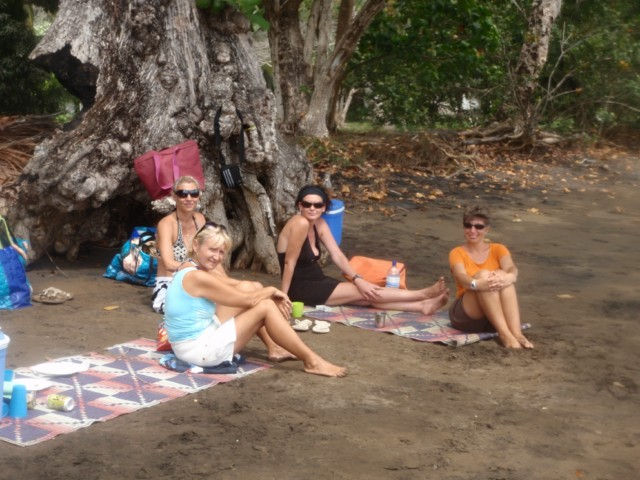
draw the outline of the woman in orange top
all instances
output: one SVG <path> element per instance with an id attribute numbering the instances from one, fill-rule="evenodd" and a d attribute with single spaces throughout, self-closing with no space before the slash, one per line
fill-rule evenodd
<path id="1" fill-rule="evenodd" d="M 469 332 L 480 332 L 495 329 L 503 345 L 508 348 L 533 348 L 533 344 L 523 335 L 515 286 L 518 272 L 509 252 L 504 245 L 496 243 L 484 243 L 485 235 L 489 228 L 489 216 L 480 207 L 474 207 L 464 212 L 463 219 L 465 242 L 462 246 L 454 248 L 449 255 L 450 267 L 457 286 L 456 299 L 449 311 L 450 320 L 455 328 Z"/>

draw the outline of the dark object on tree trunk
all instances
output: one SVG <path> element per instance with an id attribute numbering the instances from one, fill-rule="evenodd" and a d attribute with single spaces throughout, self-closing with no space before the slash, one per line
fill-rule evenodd
<path id="1" fill-rule="evenodd" d="M 170 0 L 112 2 L 107 0 L 62 0 L 53 25 L 31 55 L 32 59 L 55 56 L 59 60 L 48 63 L 60 80 L 76 78 L 76 68 L 82 68 L 84 113 L 76 128 L 60 133 L 39 145 L 18 181 L 18 198 L 11 211 L 16 233 L 29 237 L 37 255 L 52 246 L 56 252 L 74 259 L 82 242 L 108 240 L 119 242 L 134 224 L 153 224 L 148 198 L 133 170 L 133 159 L 158 145 L 177 144 L 186 139 L 195 139 L 200 147 L 207 189 L 200 198 L 204 216 L 229 226 L 234 243 L 229 257 L 234 266 L 279 272 L 275 246 L 277 229 L 293 211 L 296 191 L 311 180 L 311 169 L 300 148 L 291 145 L 276 132 L 274 96 L 267 88 L 247 34 L 249 26 L 244 17 L 229 8 L 217 17 L 197 9 L 193 0 Z M 212 127 L 215 115 L 221 105 L 220 130 L 227 159 L 231 159 L 227 139 L 243 129 L 235 115 L 236 109 L 244 112 L 248 130 L 242 189 L 222 189 Z M 61 56 L 73 57 L 63 62 Z"/>
<path id="2" fill-rule="evenodd" d="M 239 165 L 227 165 L 224 154 L 222 150 L 222 138 L 220 134 L 220 118 L 222 107 L 220 107 L 217 112 L 214 121 L 214 142 L 216 146 L 219 159 L 221 163 L 221 178 L 224 185 L 228 188 L 239 188 L 242 184 L 242 178 Z M 240 112 L 236 109 L 236 114 L 240 120 L 241 126 L 241 130 L 237 137 L 237 143 L 239 150 L 238 154 L 241 163 L 244 163 L 246 159 L 245 154 L 244 131 L 245 127 L 243 122 L 243 118 Z"/>

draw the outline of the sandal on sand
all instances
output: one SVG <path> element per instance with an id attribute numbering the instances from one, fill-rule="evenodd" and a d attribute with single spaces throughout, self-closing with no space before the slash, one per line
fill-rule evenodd
<path id="1" fill-rule="evenodd" d="M 69 293 L 54 287 L 49 287 L 36 294 L 32 295 L 32 300 L 40 303 L 49 304 L 60 304 L 72 299 L 73 295 Z"/>
<path id="2" fill-rule="evenodd" d="M 308 331 L 312 324 L 312 321 L 307 319 L 303 319 L 305 320 L 295 320 L 293 325 L 292 326 L 293 329 L 297 331 Z"/>

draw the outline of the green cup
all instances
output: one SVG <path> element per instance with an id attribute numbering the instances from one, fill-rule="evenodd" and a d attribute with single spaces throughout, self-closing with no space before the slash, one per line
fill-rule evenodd
<path id="1" fill-rule="evenodd" d="M 292 302 L 292 317 L 297 319 L 302 317 L 304 312 L 304 303 L 302 302 Z"/>

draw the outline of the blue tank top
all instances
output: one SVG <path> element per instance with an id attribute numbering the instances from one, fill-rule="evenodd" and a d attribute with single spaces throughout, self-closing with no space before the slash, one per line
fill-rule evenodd
<path id="1" fill-rule="evenodd" d="M 196 267 L 189 267 L 177 272 L 170 284 L 166 293 L 164 322 L 170 342 L 176 342 L 195 339 L 210 325 L 220 323 L 214 317 L 217 305 L 207 299 L 199 297 L 194 297 L 187 293 L 183 287 L 183 278 L 189 272 L 196 270 Z"/>

